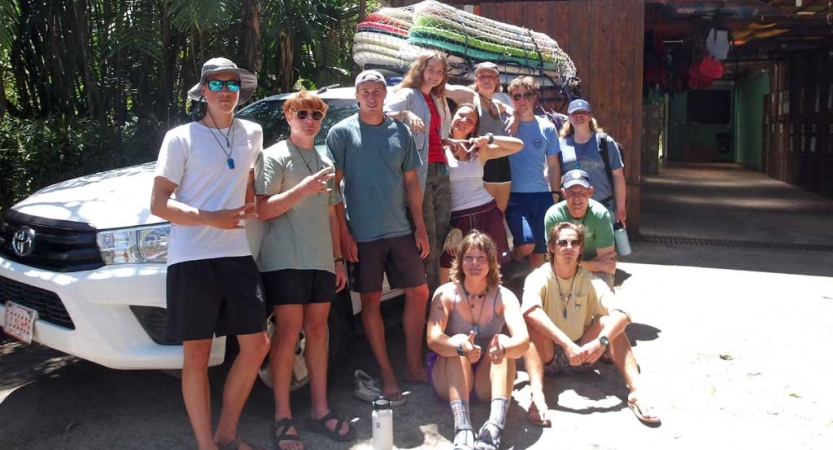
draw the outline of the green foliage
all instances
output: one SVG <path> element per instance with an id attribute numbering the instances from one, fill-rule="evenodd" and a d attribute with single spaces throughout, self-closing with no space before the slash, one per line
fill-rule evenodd
<path id="1" fill-rule="evenodd" d="M 164 132 L 164 126 L 157 120 L 133 120 L 123 124 L 101 123 L 88 119 L 69 119 L 62 117 L 53 117 L 37 120 L 23 120 L 6 115 L 0 122 L 0 171 L 4 176 L 0 178 L 0 209 L 4 209 L 33 192 L 54 183 L 91 173 L 155 160 Z"/>
<path id="2" fill-rule="evenodd" d="M 255 98 L 305 87 L 310 88 L 349 82 L 352 69 L 351 47 L 359 12 L 356 0 L 0 0 L 0 174 L 0 207 L 8 206 L 12 201 L 48 184 L 96 171 L 154 159 L 163 132 L 182 121 L 188 103 L 186 92 L 199 77 L 200 65 L 210 57 L 224 56 L 257 73 L 259 85 Z M 370 1 L 368 11 L 378 6 Z"/>

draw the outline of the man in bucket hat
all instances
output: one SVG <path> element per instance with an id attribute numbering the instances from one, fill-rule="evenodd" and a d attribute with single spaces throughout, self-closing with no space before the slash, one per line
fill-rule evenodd
<path id="1" fill-rule="evenodd" d="M 184 402 L 200 450 L 255 448 L 237 437 L 237 426 L 241 412 L 255 380 L 261 363 L 269 350 L 269 340 L 265 333 L 263 291 L 259 272 L 251 253 L 244 227 L 246 220 L 255 220 L 252 166 L 262 148 L 263 133 L 260 125 L 233 118 L 236 106 L 250 97 L 257 84 L 255 76 L 224 58 L 212 58 L 203 65 L 200 82 L 188 91 L 189 98 L 207 103 L 205 118 L 168 131 L 162 144 L 156 166 L 151 202 L 152 214 L 172 222 L 167 259 L 167 301 L 169 337 L 183 341 L 182 387 Z M 208 373 L 207 369 L 214 336 L 236 335 L 240 351 L 229 372 L 224 391 L 222 410 L 216 432 L 212 437 Z"/>

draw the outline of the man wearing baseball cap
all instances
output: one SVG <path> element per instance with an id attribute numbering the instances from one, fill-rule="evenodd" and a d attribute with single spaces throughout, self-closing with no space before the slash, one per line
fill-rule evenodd
<path id="1" fill-rule="evenodd" d="M 386 273 L 390 287 L 404 289 L 406 300 L 403 322 L 406 341 L 406 380 L 425 382 L 427 378 L 421 359 L 426 304 L 429 296 L 423 261 L 430 249 L 422 211 L 422 194 L 417 169 L 423 164 L 408 126 L 385 115 L 383 107 L 386 94 L 386 81 L 378 71 L 366 70 L 358 74 L 355 83 L 359 112 L 343 120 L 331 128 L 326 139 L 326 147 L 333 156 L 336 170 L 335 184 L 345 201 L 335 206 L 340 227 L 342 256 L 353 264 L 351 289 L 361 294 L 363 324 L 372 350 L 381 370 L 382 392 L 395 405 L 403 403 L 404 399 L 387 353 L 384 325 L 380 308 L 383 278 Z M 415 227 L 413 231 L 406 215 L 406 206 L 410 209 Z"/>
<path id="2" fill-rule="evenodd" d="M 254 447 L 237 437 L 237 427 L 241 412 L 269 348 L 269 340 L 265 333 L 264 300 L 260 274 L 251 253 L 244 225 L 246 220 L 257 220 L 254 212 L 253 165 L 262 147 L 263 134 L 260 125 L 234 118 L 235 107 L 250 97 L 257 85 L 256 76 L 225 58 L 212 58 L 203 65 L 200 81 L 188 93 L 189 99 L 206 102 L 206 115 L 201 120 L 174 128 L 166 134 L 157 160 L 151 200 L 151 213 L 172 223 L 167 258 L 167 288 L 168 336 L 183 342 L 182 392 L 187 412 L 200 449 L 250 449 Z M 216 431 L 212 436 L 208 366 L 214 336 L 236 335 L 240 350 L 226 380 L 222 409 Z"/>
<path id="3" fill-rule="evenodd" d="M 575 169 L 567 172 L 562 178 L 562 196 L 566 199 L 554 205 L 547 211 L 544 222 L 545 235 L 549 236 L 550 230 L 557 224 L 561 222 L 570 222 L 584 226 L 584 250 L 580 265 L 590 272 L 603 280 L 611 287 L 613 286 L 616 264 L 613 230 L 608 210 L 600 203 L 591 198 L 594 190 L 590 183 L 588 174 L 582 170 Z"/>

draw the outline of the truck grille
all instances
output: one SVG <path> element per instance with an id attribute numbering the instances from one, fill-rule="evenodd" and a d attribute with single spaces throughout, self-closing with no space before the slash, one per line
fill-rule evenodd
<path id="1" fill-rule="evenodd" d="M 0 254 L 9 259 L 32 267 L 59 272 L 71 272 L 95 269 L 104 266 L 96 241 L 96 229 L 88 224 L 84 223 L 50 219 L 24 214 L 14 210 L 7 210 L 0 221 Z M 14 236 L 23 226 L 34 230 L 35 236 L 32 253 L 24 257 L 18 255 L 13 248 Z"/>
<path id="2" fill-rule="evenodd" d="M 0 298 L 1 302 L 10 301 L 37 311 L 40 319 L 62 327 L 74 330 L 75 326 L 58 295 L 53 292 L 29 285 L 0 276 Z"/>

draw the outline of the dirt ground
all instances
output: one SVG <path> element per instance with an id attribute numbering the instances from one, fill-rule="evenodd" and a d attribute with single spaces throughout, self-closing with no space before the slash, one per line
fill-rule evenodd
<path id="1" fill-rule="evenodd" d="M 550 429 L 534 428 L 524 419 L 530 396 L 524 373 L 519 373 L 502 448 L 638 449 L 651 448 L 736 448 L 781 449 L 829 448 L 833 439 L 833 391 L 830 387 L 829 346 L 833 339 L 833 253 L 674 247 L 634 242 L 635 259 L 619 264 L 625 279 L 620 291 L 634 320 L 627 330 L 643 373 L 642 384 L 664 421 L 655 429 L 639 424 L 625 403 L 627 392 L 615 368 L 606 364 L 589 374 L 548 379 L 546 386 L 554 426 Z M 0 345 L 0 449 L 195 449 L 180 395 L 179 380 L 161 372 L 111 370 L 37 346 L 30 347 L 4 339 Z M 304 432 L 308 449 L 370 448 L 370 405 L 352 397 L 350 379 L 355 368 L 377 373 L 365 340 L 361 337 L 345 344 L 330 380 L 332 408 L 356 425 L 359 439 L 351 445 L 338 444 Z M 407 404 L 394 410 L 396 448 L 451 448 L 452 419 L 448 405 L 438 400 L 425 385 L 405 385 L 410 391 Z M 269 437 L 273 407 L 270 391 L 258 382 L 245 409 L 240 432 L 245 438 L 274 449 Z M 399 328 L 388 329 L 391 355 L 402 355 L 404 342 Z M 308 415 L 308 388 L 293 395 L 296 417 Z M 224 368 L 211 369 L 216 420 Z M 474 403 L 473 420 L 478 427 L 488 416 L 488 404 Z M 403 361 L 393 356 L 401 371 Z"/>

